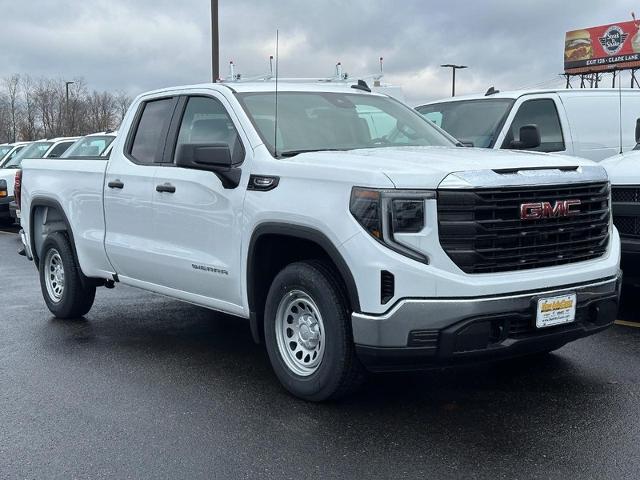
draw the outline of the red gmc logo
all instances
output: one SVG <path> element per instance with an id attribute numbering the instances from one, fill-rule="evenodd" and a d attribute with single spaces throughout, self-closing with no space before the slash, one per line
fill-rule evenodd
<path id="1" fill-rule="evenodd" d="M 581 205 L 581 201 L 577 199 L 573 200 L 568 200 L 556 201 L 554 205 L 549 202 L 543 202 L 525 203 L 520 205 L 520 218 L 523 220 L 533 220 L 546 218 L 563 217 L 571 216 L 580 213 L 579 206 Z"/>

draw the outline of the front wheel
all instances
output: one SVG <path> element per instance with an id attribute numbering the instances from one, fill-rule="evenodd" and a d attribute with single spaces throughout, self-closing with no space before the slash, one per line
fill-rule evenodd
<path id="1" fill-rule="evenodd" d="M 77 318 L 88 313 L 94 302 L 96 287 L 88 284 L 84 280 L 68 238 L 64 233 L 57 232 L 48 236 L 43 245 L 39 268 L 41 289 L 46 305 L 53 315 L 62 319 Z"/>
<path id="2" fill-rule="evenodd" d="M 310 401 L 320 401 L 343 396 L 356 389 L 364 379 L 364 370 L 356 356 L 351 331 L 350 312 L 339 281 L 329 265 L 320 261 L 304 261 L 288 265 L 275 277 L 268 294 L 265 311 L 265 342 L 273 369 L 281 382 L 288 391 L 297 396 Z"/>

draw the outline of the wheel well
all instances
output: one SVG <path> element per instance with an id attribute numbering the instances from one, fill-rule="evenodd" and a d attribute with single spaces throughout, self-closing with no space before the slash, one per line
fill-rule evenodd
<path id="1" fill-rule="evenodd" d="M 317 259 L 324 260 L 329 266 L 333 268 L 353 311 L 359 311 L 359 306 L 355 284 L 351 275 L 346 268 L 344 261 L 337 251 L 331 251 L 331 247 L 327 248 L 326 242 L 293 234 L 281 233 L 265 233 L 260 235 L 254 235 L 249 250 L 249 262 L 247 272 L 247 278 L 248 300 L 251 313 L 251 329 L 254 340 L 261 341 L 263 336 L 263 315 L 268 291 L 275 277 L 286 265 L 302 260 Z"/>
<path id="2" fill-rule="evenodd" d="M 70 236 L 71 243 L 75 255 L 75 246 L 66 218 L 61 210 L 57 206 L 43 205 L 37 205 L 32 208 L 30 225 L 31 225 L 32 248 L 35 265 L 38 266 L 41 250 L 44 242 L 48 235 L 55 232 L 63 232 Z"/>

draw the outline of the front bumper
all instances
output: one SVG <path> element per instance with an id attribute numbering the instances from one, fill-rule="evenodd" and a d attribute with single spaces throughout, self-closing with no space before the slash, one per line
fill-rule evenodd
<path id="1" fill-rule="evenodd" d="M 621 268 L 624 273 L 624 282 L 629 284 L 640 285 L 640 238 L 631 238 L 622 236 L 621 239 Z"/>
<path id="2" fill-rule="evenodd" d="M 598 332 L 610 326 L 616 318 L 620 296 L 621 274 L 617 276 L 583 284 L 570 285 L 552 289 L 489 297 L 441 299 L 406 299 L 400 301 L 385 315 L 369 315 L 357 313 L 352 314 L 353 334 L 357 352 L 364 365 L 373 371 L 396 370 L 411 370 L 451 364 L 463 363 L 522 355 L 558 348 L 566 343 Z M 576 293 L 577 299 L 576 319 L 573 323 L 540 329 L 535 328 L 535 310 L 538 298 L 565 294 Z"/>

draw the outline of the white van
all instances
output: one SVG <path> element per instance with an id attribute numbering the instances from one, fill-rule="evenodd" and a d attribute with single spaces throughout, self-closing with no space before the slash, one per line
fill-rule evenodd
<path id="1" fill-rule="evenodd" d="M 640 89 L 599 89 L 586 89 L 529 90 L 525 91 L 495 92 L 492 88 L 484 95 L 463 96 L 441 100 L 417 107 L 419 112 L 452 135 L 465 145 L 493 149 L 515 149 L 562 153 L 598 161 L 619 153 L 621 140 L 623 152 L 631 150 L 636 146 L 634 131 L 636 120 L 640 115 Z M 537 126 L 540 138 L 536 142 L 536 132 L 531 130 L 533 125 Z M 520 139 L 521 127 L 529 127 L 522 132 L 527 136 Z"/>

